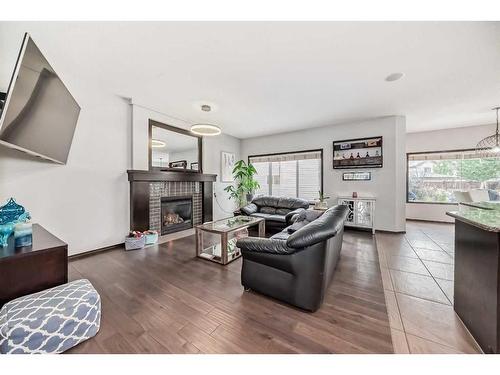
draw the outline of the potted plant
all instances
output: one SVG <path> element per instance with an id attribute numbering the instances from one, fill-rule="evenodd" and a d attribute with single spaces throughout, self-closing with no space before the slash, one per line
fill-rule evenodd
<path id="1" fill-rule="evenodd" d="M 229 193 L 230 199 L 233 198 L 238 204 L 238 208 L 242 207 L 253 199 L 253 195 L 256 189 L 260 188 L 260 185 L 254 178 L 257 172 L 254 166 L 250 163 L 247 165 L 242 159 L 236 162 L 232 172 L 234 180 L 236 184 L 228 186 L 223 190 Z"/>
<path id="2" fill-rule="evenodd" d="M 319 197 L 318 201 L 315 205 L 315 208 L 323 210 L 328 208 L 328 204 L 327 204 L 326 200 L 330 198 L 330 197 L 324 195 L 322 191 L 318 191 L 319 195 Z"/>

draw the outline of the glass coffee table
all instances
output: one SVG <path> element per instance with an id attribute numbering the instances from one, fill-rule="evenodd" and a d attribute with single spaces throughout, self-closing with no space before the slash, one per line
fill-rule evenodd
<path id="1" fill-rule="evenodd" d="M 245 216 L 237 216 L 235 217 L 223 219 L 195 226 L 196 236 L 196 255 L 201 258 L 225 265 L 233 261 L 241 256 L 241 251 L 236 246 L 236 241 L 240 238 L 248 237 L 248 229 L 249 227 L 258 225 L 259 237 L 265 237 L 265 220 L 261 218 Z"/>

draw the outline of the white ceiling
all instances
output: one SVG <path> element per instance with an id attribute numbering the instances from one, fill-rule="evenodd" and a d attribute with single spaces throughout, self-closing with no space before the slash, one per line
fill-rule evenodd
<path id="1" fill-rule="evenodd" d="M 19 32 L 29 31 L 56 70 L 58 66 L 72 66 L 78 79 L 85 79 L 119 95 L 132 98 L 135 102 L 191 122 L 209 122 L 218 124 L 226 134 L 244 138 L 389 115 L 406 115 L 408 132 L 494 123 L 492 107 L 500 104 L 500 22 L 233 22 L 81 23 L 2 23 L 0 28 L 0 54 L 7 59 L 0 58 L 0 69 L 11 69 L 20 43 Z M 403 80 L 389 83 L 383 79 L 392 72 L 405 72 Z M 204 102 L 213 103 L 217 110 L 209 114 L 199 111 L 198 105 Z"/>

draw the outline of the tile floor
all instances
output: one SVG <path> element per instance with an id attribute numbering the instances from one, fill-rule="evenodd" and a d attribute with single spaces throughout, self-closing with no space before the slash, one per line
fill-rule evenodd
<path id="1" fill-rule="evenodd" d="M 463 325 L 453 309 L 454 245 L 454 225 L 408 221 L 405 234 L 376 233 L 376 240 L 394 348 L 395 353 L 414 353 L 418 354 L 431 353 L 481 353 L 480 349 Z"/>

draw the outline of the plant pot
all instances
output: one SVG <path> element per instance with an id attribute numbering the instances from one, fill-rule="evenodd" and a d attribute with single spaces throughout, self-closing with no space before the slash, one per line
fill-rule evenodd
<path id="1" fill-rule="evenodd" d="M 247 203 L 251 203 L 254 197 L 254 194 L 253 193 L 249 193 L 246 195 Z"/>

